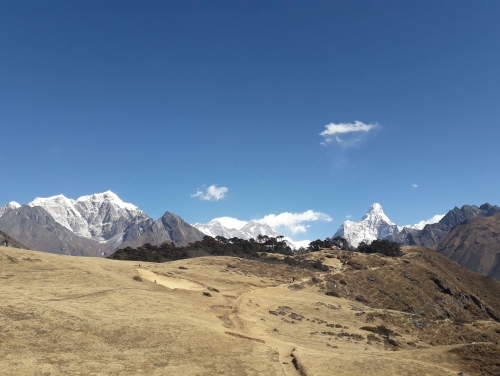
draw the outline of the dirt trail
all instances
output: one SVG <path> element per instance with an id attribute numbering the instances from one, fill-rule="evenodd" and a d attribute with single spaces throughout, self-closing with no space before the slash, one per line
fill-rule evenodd
<path id="1" fill-rule="evenodd" d="M 228 314 L 226 323 L 232 331 L 227 334 L 263 343 L 274 350 L 278 351 L 279 363 L 284 375 L 289 376 L 301 376 L 304 375 L 295 368 L 293 352 L 296 346 L 294 344 L 285 342 L 269 336 L 264 336 L 253 333 L 246 321 L 239 316 L 242 302 L 247 294 L 256 292 L 267 289 L 280 289 L 287 288 L 291 284 L 284 284 L 272 287 L 259 287 L 252 284 L 247 284 L 249 290 L 237 296 L 237 299 L 231 302 L 231 308 Z M 137 269 L 137 271 L 142 278 L 151 282 L 159 284 L 171 289 L 181 289 L 195 291 L 201 291 L 205 289 L 203 285 L 199 283 L 185 279 L 164 276 L 146 269 Z"/>
<path id="2" fill-rule="evenodd" d="M 275 287 L 253 287 L 248 291 L 239 295 L 237 299 L 233 303 L 233 307 L 228 317 L 231 323 L 231 328 L 235 331 L 247 337 L 250 337 L 261 341 L 269 347 L 277 351 L 278 353 L 280 366 L 283 372 L 286 376 L 302 376 L 303 374 L 298 371 L 295 366 L 293 353 L 296 347 L 294 344 L 282 341 L 270 336 L 265 336 L 253 333 L 246 321 L 239 316 L 241 306 L 242 302 L 246 295 L 257 292 L 260 290 L 271 289 L 280 289 L 287 288 L 291 284 L 285 284 Z"/>
<path id="3" fill-rule="evenodd" d="M 200 291 L 206 289 L 203 285 L 196 282 L 185 279 L 179 278 L 169 277 L 157 274 L 149 270 L 143 269 L 137 269 L 140 277 L 147 280 L 164 286 L 171 289 L 179 289 L 196 291 Z"/>

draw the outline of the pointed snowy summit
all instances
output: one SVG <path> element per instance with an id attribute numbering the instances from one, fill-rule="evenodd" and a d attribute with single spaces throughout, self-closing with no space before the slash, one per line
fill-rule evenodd
<path id="1" fill-rule="evenodd" d="M 394 224 L 387 216 L 384 212 L 381 204 L 377 203 L 372 204 L 369 209 L 365 215 L 363 216 L 362 221 L 382 221 L 390 224 Z"/>
<path id="2" fill-rule="evenodd" d="M 383 239 L 389 235 L 398 233 L 400 231 L 397 226 L 387 217 L 383 210 L 382 206 L 378 203 L 374 203 L 369 209 L 360 222 L 355 222 L 348 220 L 344 221 L 341 226 L 334 235 L 333 237 L 340 236 L 346 239 L 350 245 L 357 247 L 361 242 L 370 243 L 374 240 L 379 239 Z"/>

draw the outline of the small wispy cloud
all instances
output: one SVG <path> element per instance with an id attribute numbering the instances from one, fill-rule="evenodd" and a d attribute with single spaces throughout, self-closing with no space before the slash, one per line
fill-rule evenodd
<path id="1" fill-rule="evenodd" d="M 352 215 L 346 215 L 345 219 L 346 218 L 348 219 L 352 218 Z"/>
<path id="2" fill-rule="evenodd" d="M 204 193 L 202 189 L 198 189 L 196 193 L 189 195 L 192 197 L 198 197 L 202 200 L 213 201 L 217 201 L 223 198 L 228 191 L 228 187 L 218 187 L 215 185 L 211 185 L 205 189 Z"/>
<path id="3" fill-rule="evenodd" d="M 420 186 L 417 184 L 413 183 L 412 186 L 413 188 L 417 188 Z"/>
<path id="4" fill-rule="evenodd" d="M 341 145 L 345 147 L 353 146 L 363 139 L 360 134 L 365 134 L 370 131 L 379 127 L 377 123 L 370 124 L 366 124 L 357 120 L 353 123 L 337 123 L 339 124 L 332 123 L 325 125 L 325 130 L 319 134 L 324 137 L 324 141 L 319 144 L 326 145 L 334 141 Z M 357 137 L 353 137 L 352 133 L 358 135 Z"/>

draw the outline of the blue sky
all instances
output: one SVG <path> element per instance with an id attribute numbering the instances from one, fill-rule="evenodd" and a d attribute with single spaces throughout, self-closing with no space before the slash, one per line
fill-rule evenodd
<path id="1" fill-rule="evenodd" d="M 499 149 L 500 131 L 500 1 L 127 1 L 42 1 L 4 0 L 0 2 L 0 130 L 2 170 L 0 204 L 14 200 L 21 203 L 61 193 L 70 198 L 110 190 L 155 218 L 168 209 L 193 224 L 224 216 L 247 220 L 285 212 L 300 213 L 310 210 L 327 214 L 333 220 L 308 222 L 307 232 L 293 235 L 296 240 L 330 237 L 348 215 L 358 221 L 374 201 L 382 204 L 387 215 L 399 225 L 414 223 L 464 204 L 500 203 Z M 202 200 L 208 186 L 228 188 L 220 200 Z M 358 120 L 358 132 L 336 133 L 342 123 L 352 130 Z M 334 134 L 321 136 L 330 123 Z"/>

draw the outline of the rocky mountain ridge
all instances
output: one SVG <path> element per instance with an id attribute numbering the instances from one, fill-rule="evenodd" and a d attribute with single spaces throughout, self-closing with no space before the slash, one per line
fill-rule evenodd
<path id="1" fill-rule="evenodd" d="M 472 205 L 464 205 L 460 208 L 456 207 L 448 212 L 439 222 L 432 224 L 428 224 L 421 230 L 407 229 L 407 231 L 387 237 L 388 240 L 395 241 L 404 245 L 416 245 L 423 246 L 434 249 L 443 238 L 456 226 L 468 220 L 479 217 L 488 217 L 500 213 L 500 207 L 486 203 L 479 207 Z"/>
<path id="2" fill-rule="evenodd" d="M 48 198 L 36 198 L 31 202 L 27 204 L 32 207 L 41 207 L 51 214 L 54 219 L 60 224 L 77 235 L 94 240 L 100 243 L 109 243 L 110 248 L 115 247 L 122 243 L 122 238 L 125 236 L 129 226 L 133 223 L 148 221 L 150 218 L 135 206 L 131 204 L 123 202 L 117 195 L 110 191 L 102 193 L 79 197 L 77 200 L 69 199 L 62 195 L 53 196 Z"/>
<path id="3" fill-rule="evenodd" d="M 181 245 L 201 239 L 204 235 L 176 215 L 167 212 L 159 219 L 155 221 L 133 205 L 122 201 L 118 196 L 110 191 L 81 197 L 76 200 L 70 199 L 62 195 L 53 196 L 48 198 L 36 198 L 27 205 L 21 206 L 17 203 L 12 202 L 0 208 L 0 229 L 23 242 L 31 248 L 47 252 L 72 255 L 93 256 L 105 256 L 121 246 L 133 245 L 137 246 L 149 242 L 153 244 L 160 244 L 166 241 Z"/>

